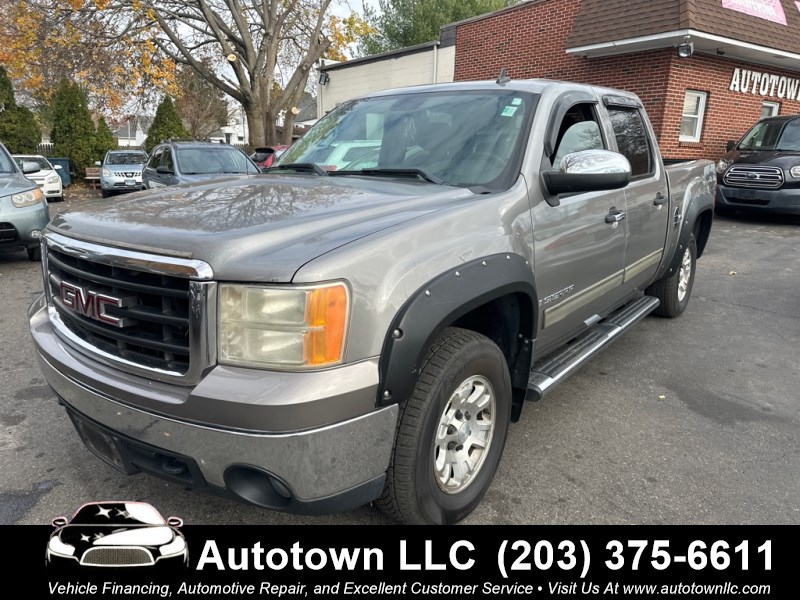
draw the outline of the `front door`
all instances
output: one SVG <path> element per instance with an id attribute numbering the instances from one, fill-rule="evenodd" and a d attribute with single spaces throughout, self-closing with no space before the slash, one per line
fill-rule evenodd
<path id="1" fill-rule="evenodd" d="M 625 190 L 614 190 L 560 196 L 559 206 L 551 206 L 543 197 L 532 198 L 532 215 L 534 226 L 534 272 L 539 301 L 539 326 L 536 354 L 541 356 L 588 327 L 621 298 L 626 238 L 624 221 L 609 223 L 606 217 L 625 211 Z M 595 103 L 579 103 L 569 109 L 561 122 L 553 156 L 544 158 L 544 167 L 557 168 L 564 155 L 581 150 L 610 148 L 598 123 Z"/>

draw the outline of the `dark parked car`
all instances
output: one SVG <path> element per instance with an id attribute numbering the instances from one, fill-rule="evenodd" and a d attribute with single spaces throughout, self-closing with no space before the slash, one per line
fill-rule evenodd
<path id="1" fill-rule="evenodd" d="M 232 145 L 211 142 L 193 141 L 167 141 L 154 148 L 143 172 L 144 187 L 148 189 L 196 182 L 234 175 L 251 175 L 260 173 L 259 169 L 248 156 Z"/>
<path id="2" fill-rule="evenodd" d="M 744 135 L 738 143 L 730 142 L 728 151 L 717 164 L 718 181 L 715 210 L 718 215 L 729 215 L 737 211 L 800 215 L 800 115 L 765 118 L 759 121 Z"/>
<path id="3" fill-rule="evenodd" d="M 166 561 L 173 564 L 188 565 L 188 549 L 183 535 L 178 529 L 184 523 L 179 517 L 170 517 L 166 521 L 152 505 L 142 502 L 95 502 L 84 504 L 69 521 L 66 517 L 56 517 L 52 523 L 56 529 L 51 535 L 47 545 L 46 558 L 48 565 L 64 566 L 77 565 L 96 567 L 127 567 L 150 566 Z"/>
<path id="4" fill-rule="evenodd" d="M 40 235 L 49 221 L 49 211 L 45 195 L 38 185 L 25 176 L 39 173 L 41 169 L 38 163 L 24 160 L 19 167 L 4 146 L 0 143 L 0 251 L 15 251 L 26 249 L 29 260 L 36 261 L 40 259 Z"/>
<path id="5" fill-rule="evenodd" d="M 250 155 L 251 160 L 257 165 L 262 168 L 267 168 L 273 165 L 277 160 L 289 147 L 288 145 L 276 145 L 278 146 L 260 147 L 255 148 L 254 153 Z"/>
<path id="6" fill-rule="evenodd" d="M 107 197 L 115 193 L 139 190 L 143 188 L 142 170 L 148 159 L 147 153 L 137 150 L 108 150 L 102 162 L 97 162 L 96 166 L 101 166 L 100 180 L 103 197 Z"/>

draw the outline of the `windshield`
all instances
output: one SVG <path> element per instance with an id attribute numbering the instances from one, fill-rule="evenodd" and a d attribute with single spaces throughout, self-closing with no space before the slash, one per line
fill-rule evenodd
<path id="1" fill-rule="evenodd" d="M 42 157 L 30 156 L 14 156 L 14 159 L 21 170 L 24 162 L 36 163 L 41 170 L 52 170 L 53 167 L 50 164 L 46 159 Z"/>
<path id="2" fill-rule="evenodd" d="M 736 147 L 740 150 L 769 151 L 800 151 L 800 118 L 788 121 L 778 120 L 767 120 L 758 122 L 742 139 Z"/>
<path id="3" fill-rule="evenodd" d="M 144 152 L 128 152 L 118 153 L 114 153 L 109 153 L 106 158 L 105 164 L 110 165 L 134 165 L 146 163 L 148 157 Z"/>
<path id="4" fill-rule="evenodd" d="M 512 90 L 499 89 L 483 91 L 435 92 L 415 93 L 355 100 L 340 106 L 318 122 L 308 133 L 281 156 L 278 165 L 285 169 L 292 164 L 312 164 L 325 170 L 331 175 L 349 175 L 394 176 L 418 173 L 428 180 L 461 187 L 481 186 L 492 190 L 507 189 L 515 181 L 519 171 L 522 143 L 526 135 L 537 97 L 531 94 Z"/>
<path id="5" fill-rule="evenodd" d="M 119 525 L 165 525 L 163 518 L 150 504 L 133 502 L 126 503 L 120 502 L 106 502 L 95 504 L 88 504 L 80 508 L 70 521 L 70 525 L 106 525 L 110 524 Z"/>
<path id="6" fill-rule="evenodd" d="M 187 175 L 224 173 L 229 174 L 254 174 L 259 173 L 258 169 L 242 151 L 231 147 L 209 145 L 205 147 L 182 148 L 176 149 L 177 162 L 180 173 Z"/>

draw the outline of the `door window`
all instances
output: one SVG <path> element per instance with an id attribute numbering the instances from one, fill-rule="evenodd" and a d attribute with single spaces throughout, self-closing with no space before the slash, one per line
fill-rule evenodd
<path id="1" fill-rule="evenodd" d="M 640 176 L 646 176 L 652 173 L 654 169 L 654 163 L 644 122 L 641 114 L 638 109 L 623 107 L 609 107 L 609 113 L 619 152 L 627 158 L 631 165 L 633 178 Z"/>
<path id="2" fill-rule="evenodd" d="M 579 104 L 572 107 L 566 114 L 559 128 L 559 134 L 556 145 L 557 149 L 552 161 L 553 168 L 558 169 L 562 159 L 568 154 L 589 149 L 604 149 L 604 144 L 600 129 L 591 106 L 587 104 Z"/>

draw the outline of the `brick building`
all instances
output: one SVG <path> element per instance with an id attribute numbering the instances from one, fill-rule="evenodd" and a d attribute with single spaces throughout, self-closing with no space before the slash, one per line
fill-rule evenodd
<path id="1" fill-rule="evenodd" d="M 717 158 L 724 153 L 727 140 L 739 138 L 761 116 L 800 113 L 800 2 L 794 0 L 530 0 L 509 8 L 456 23 L 455 80 L 494 79 L 503 67 L 513 78 L 541 78 L 562 79 L 632 90 L 642 98 L 659 139 L 660 148 L 666 158 Z"/>

